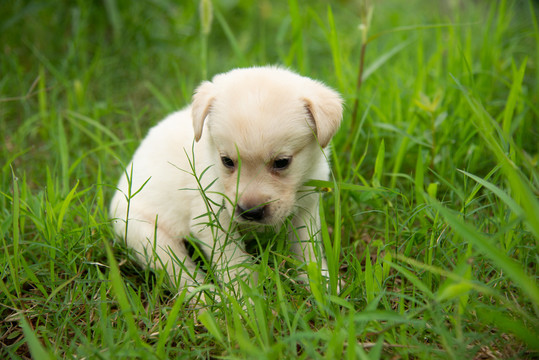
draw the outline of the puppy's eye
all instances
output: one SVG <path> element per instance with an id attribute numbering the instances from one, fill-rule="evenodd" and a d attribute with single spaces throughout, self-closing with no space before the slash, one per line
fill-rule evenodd
<path id="1" fill-rule="evenodd" d="M 291 158 L 281 158 L 274 160 L 274 161 L 272 165 L 272 169 L 277 171 L 284 170 L 289 167 L 289 166 L 291 162 Z"/>
<path id="2" fill-rule="evenodd" d="M 235 164 L 234 161 L 230 158 L 226 156 L 221 156 L 221 160 L 223 165 L 227 168 L 229 169 L 233 169 L 235 168 Z"/>

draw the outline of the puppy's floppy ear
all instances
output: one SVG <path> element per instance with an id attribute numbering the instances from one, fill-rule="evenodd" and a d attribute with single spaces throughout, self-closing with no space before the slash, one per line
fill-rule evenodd
<path id="1" fill-rule="evenodd" d="M 195 136 L 195 140 L 198 142 L 202 135 L 203 128 L 204 122 L 210 111 L 211 107 L 214 97 L 214 83 L 207 81 L 205 81 L 197 88 L 193 96 L 192 105 L 192 115 L 193 127 Z"/>
<path id="2" fill-rule="evenodd" d="M 323 149 L 328 145 L 331 139 L 339 127 L 342 117 L 342 100 L 339 94 L 333 90 L 318 82 L 315 82 L 309 86 L 311 91 L 307 96 L 303 98 L 307 110 L 315 126 L 316 135 L 320 145 Z"/>

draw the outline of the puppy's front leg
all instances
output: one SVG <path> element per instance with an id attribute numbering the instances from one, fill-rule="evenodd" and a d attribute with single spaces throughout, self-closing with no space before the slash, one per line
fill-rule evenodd
<path id="1" fill-rule="evenodd" d="M 329 281 L 329 275 L 327 263 L 322 246 L 320 236 L 320 219 L 318 213 L 318 200 L 312 195 L 308 206 L 299 209 L 292 219 L 292 228 L 289 232 L 289 240 L 291 244 L 291 250 L 300 262 L 306 265 L 310 262 L 317 262 L 320 266 L 322 275 Z M 300 278 L 305 281 L 309 280 L 304 270 L 300 275 Z"/>
<path id="2" fill-rule="evenodd" d="M 146 263 L 153 268 L 164 268 L 167 272 L 172 283 L 178 286 L 179 292 L 186 288 L 190 293 L 198 286 L 204 282 L 204 276 L 189 256 L 184 243 L 181 239 L 172 236 L 160 226 L 156 226 L 155 222 L 140 220 L 143 216 L 138 216 L 134 212 L 128 226 L 126 242 L 135 250 L 135 253 L 142 263 Z M 121 233 L 125 227 L 124 222 L 115 219 L 114 223 L 117 233 Z"/>
<path id="3" fill-rule="evenodd" d="M 221 281 L 226 284 L 231 284 L 237 297 L 241 295 L 238 279 L 246 280 L 250 273 L 248 269 L 245 265 L 248 265 L 252 259 L 250 255 L 246 253 L 243 242 L 239 240 L 237 234 L 233 231 L 227 233 L 221 230 L 213 229 L 206 227 L 200 230 L 196 235 L 201 242 L 205 244 L 203 251 L 208 259 L 210 260 L 217 280 Z"/>

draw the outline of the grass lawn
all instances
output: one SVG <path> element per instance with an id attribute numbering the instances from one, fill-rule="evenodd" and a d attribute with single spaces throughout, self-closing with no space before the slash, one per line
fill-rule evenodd
<path id="1" fill-rule="evenodd" d="M 57 358 L 98 359 L 240 358 L 415 359 L 522 359 L 539 357 L 539 34 L 537 1 L 409 0 L 352 1 L 292 0 L 281 2 L 267 0 L 143 1 L 111 0 L 96 1 L 6 0 L 0 2 L 0 351 L 0 359 Z M 231 298 L 203 309 L 192 309 L 167 281 L 164 273 L 141 268 L 119 239 L 114 237 L 108 217 L 108 203 L 122 169 L 149 128 L 167 114 L 188 104 L 195 86 L 203 80 L 236 67 L 277 63 L 329 84 L 342 94 L 346 103 L 343 125 L 333 141 L 333 180 L 322 185 L 322 235 L 331 273 L 344 283 L 341 293 L 312 277 L 310 290 L 289 277 L 286 247 L 277 233 L 272 246 L 258 246 L 259 285 L 244 290 L 251 301 Z"/>

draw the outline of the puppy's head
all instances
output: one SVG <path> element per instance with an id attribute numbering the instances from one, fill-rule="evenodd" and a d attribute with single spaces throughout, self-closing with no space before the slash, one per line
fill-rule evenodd
<path id="1" fill-rule="evenodd" d="M 299 196 L 298 191 L 304 182 L 312 178 L 327 178 L 328 167 L 321 148 L 325 148 L 338 128 L 342 117 L 342 100 L 336 92 L 318 82 L 283 69 L 267 67 L 234 70 L 214 77 L 212 81 L 201 83 L 193 98 L 192 111 L 195 140 L 199 141 L 203 135 L 208 145 L 225 195 L 235 206 L 226 206 L 237 222 L 252 222 L 270 225 L 278 225 L 293 212 Z"/>

